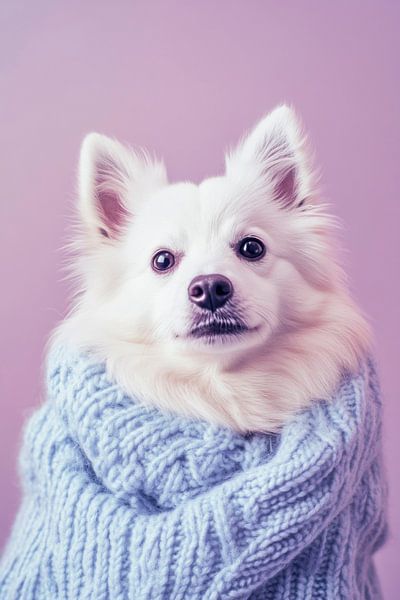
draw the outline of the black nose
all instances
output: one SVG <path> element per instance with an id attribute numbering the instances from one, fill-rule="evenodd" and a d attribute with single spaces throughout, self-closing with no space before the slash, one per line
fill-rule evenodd
<path id="1" fill-rule="evenodd" d="M 233 294 L 233 286 L 229 279 L 219 274 L 212 274 L 210 275 L 202 275 L 195 277 L 189 285 L 188 292 L 190 301 L 202 308 L 213 311 L 214 312 L 217 308 L 222 307 Z"/>

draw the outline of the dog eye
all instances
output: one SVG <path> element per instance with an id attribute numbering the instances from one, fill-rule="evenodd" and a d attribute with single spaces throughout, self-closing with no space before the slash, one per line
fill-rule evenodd
<path id="1" fill-rule="evenodd" d="M 166 271 L 170 269 L 174 266 L 175 262 L 175 258 L 173 254 L 169 251 L 165 250 L 161 250 L 156 253 L 153 257 L 152 262 L 152 266 L 154 270 L 159 271 Z"/>
<path id="2" fill-rule="evenodd" d="M 247 237 L 240 241 L 238 246 L 238 250 L 241 255 L 248 260 L 257 260 L 261 258 L 265 255 L 266 249 L 264 244 L 258 239 L 254 237 Z"/>

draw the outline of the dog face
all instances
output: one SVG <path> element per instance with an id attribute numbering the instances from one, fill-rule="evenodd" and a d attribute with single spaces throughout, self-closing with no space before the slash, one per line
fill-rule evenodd
<path id="1" fill-rule="evenodd" d="M 328 230 L 332 221 L 315 202 L 304 146 L 297 120 L 290 108 L 282 106 L 266 116 L 226 159 L 226 170 L 223 176 L 207 179 L 199 185 L 188 183 L 168 184 L 164 167 L 104 136 L 90 134 L 83 143 L 80 170 L 80 211 L 81 233 L 79 244 L 82 255 L 77 271 L 81 279 L 89 325 L 104 336 L 135 343 L 166 345 L 171 352 L 224 354 L 228 352 L 244 352 L 272 341 L 275 331 L 300 326 L 314 317 L 319 305 L 333 288 L 338 275 L 330 256 Z"/>

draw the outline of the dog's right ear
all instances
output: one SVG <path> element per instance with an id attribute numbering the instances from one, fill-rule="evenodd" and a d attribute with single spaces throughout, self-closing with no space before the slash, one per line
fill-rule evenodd
<path id="1" fill-rule="evenodd" d="M 314 188 L 314 176 L 309 164 L 307 145 L 300 122 L 293 109 L 285 105 L 281 105 L 265 116 L 242 140 L 238 147 L 226 157 L 226 171 L 229 176 L 237 177 L 244 173 L 252 174 L 253 182 L 264 184 L 269 197 L 283 209 L 295 209 L 312 200 Z"/>
<path id="2" fill-rule="evenodd" d="M 152 162 L 145 153 L 139 154 L 113 139 L 97 133 L 92 133 L 87 135 L 82 143 L 79 170 L 79 197 L 81 218 L 88 227 L 104 238 L 115 239 L 121 234 L 135 210 L 135 204 L 150 188 L 154 188 L 166 183 L 165 169 L 162 163 Z"/>

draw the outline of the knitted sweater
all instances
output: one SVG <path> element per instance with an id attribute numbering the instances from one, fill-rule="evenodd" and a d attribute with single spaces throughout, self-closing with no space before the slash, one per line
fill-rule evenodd
<path id="1" fill-rule="evenodd" d="M 105 365 L 65 347 L 55 346 L 49 354 L 47 366 L 47 399 L 28 421 L 21 460 L 23 499 L 0 569 L 0 596 L 2 600 L 176 600 L 263 599 L 378 600 L 381 596 L 372 556 L 386 538 L 385 506 L 386 488 L 382 475 L 380 452 L 380 394 L 373 359 L 367 358 L 356 376 L 345 374 L 333 397 L 314 404 L 285 426 L 279 435 L 252 434 L 242 435 L 202 421 L 181 417 L 142 405 L 135 398 L 129 397 L 107 376 Z"/>

